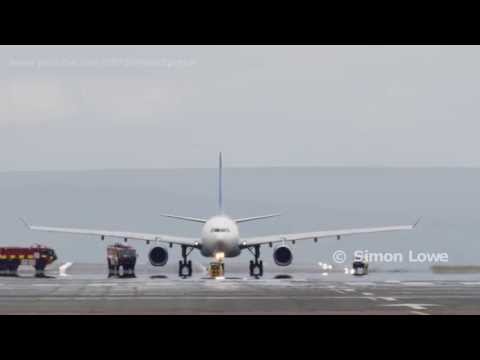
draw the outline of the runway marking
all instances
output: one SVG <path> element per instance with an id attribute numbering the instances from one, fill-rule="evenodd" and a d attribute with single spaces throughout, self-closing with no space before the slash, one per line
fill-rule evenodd
<path id="1" fill-rule="evenodd" d="M 361 294 L 367 297 L 367 298 L 371 300 L 376 301 L 379 299 L 386 301 L 396 301 L 397 299 L 393 297 L 375 297 L 373 293 L 368 292 L 364 292 Z"/>
<path id="2" fill-rule="evenodd" d="M 355 290 L 356 289 L 352 289 L 346 288 L 347 289 L 342 289 L 343 291 L 350 292 L 354 292 Z"/>
<path id="3" fill-rule="evenodd" d="M 480 282 L 461 282 L 462 285 L 480 285 Z"/>
<path id="4" fill-rule="evenodd" d="M 346 284 L 350 286 L 368 286 L 375 285 L 375 283 L 371 282 L 347 282 Z"/>
<path id="5" fill-rule="evenodd" d="M 410 311 L 410 313 L 418 315 L 431 315 L 429 314 L 424 312 L 418 311 Z"/>
<path id="6" fill-rule="evenodd" d="M 414 310 L 427 310 L 429 306 L 439 306 L 435 304 L 420 304 L 406 303 L 404 304 L 392 304 L 384 305 L 382 306 L 389 307 L 406 307 L 410 308 Z"/>
<path id="7" fill-rule="evenodd" d="M 164 296 L 158 295 L 154 295 L 150 296 L 146 295 L 139 296 L 111 295 L 108 296 L 94 295 L 79 296 L 71 295 L 58 296 L 54 297 L 50 295 L 48 296 L 20 296 L 0 297 L 0 301 L 11 301 L 7 299 L 15 299 L 15 301 L 32 301 L 32 297 L 37 301 L 48 301 L 52 300 L 57 301 L 64 301 L 115 300 L 153 300 L 157 301 L 166 300 L 170 301 L 175 300 L 176 302 L 186 300 L 293 300 L 317 300 L 330 299 L 334 300 L 343 299 L 351 300 L 352 299 L 360 300 L 369 299 L 362 296 L 198 296 L 168 295 Z"/>
<path id="8" fill-rule="evenodd" d="M 385 283 L 400 283 L 400 281 L 398 280 L 386 280 Z"/>
<path id="9" fill-rule="evenodd" d="M 402 285 L 407 286 L 432 286 L 435 284 L 431 282 L 403 282 Z"/>
<path id="10" fill-rule="evenodd" d="M 51 283 L 53 284 L 32 284 L 32 286 L 37 287 L 46 287 L 59 286 L 59 284 Z"/>
<path id="11" fill-rule="evenodd" d="M 115 286 L 119 284 L 117 283 L 89 283 L 91 284 L 86 284 L 86 286 L 98 286 L 96 287 L 105 286 Z"/>

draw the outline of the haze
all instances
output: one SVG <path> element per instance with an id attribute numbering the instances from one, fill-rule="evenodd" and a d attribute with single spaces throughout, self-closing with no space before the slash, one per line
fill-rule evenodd
<path id="1" fill-rule="evenodd" d="M 1 46 L 0 51 L 0 171 L 216 167 L 216 153 L 224 151 L 227 166 L 475 166 L 480 165 L 479 122 L 480 47 L 476 46 L 14 46 Z"/>

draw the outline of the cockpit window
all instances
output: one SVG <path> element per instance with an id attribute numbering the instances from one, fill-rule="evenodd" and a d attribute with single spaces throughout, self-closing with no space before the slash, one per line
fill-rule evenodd
<path id="1" fill-rule="evenodd" d="M 228 232 L 231 231 L 227 228 L 212 228 L 211 232 Z"/>

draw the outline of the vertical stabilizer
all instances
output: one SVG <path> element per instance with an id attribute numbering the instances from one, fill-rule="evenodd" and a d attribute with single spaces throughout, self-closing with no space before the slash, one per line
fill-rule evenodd
<path id="1" fill-rule="evenodd" d="M 223 212 L 223 190 L 222 171 L 222 154 L 220 151 L 219 155 L 219 159 L 218 178 L 218 209 L 220 214 L 224 213 Z"/>

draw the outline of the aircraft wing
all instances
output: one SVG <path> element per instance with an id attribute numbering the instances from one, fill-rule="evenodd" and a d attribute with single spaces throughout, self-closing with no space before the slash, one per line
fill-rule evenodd
<path id="1" fill-rule="evenodd" d="M 412 225 L 404 225 L 368 228 L 347 229 L 322 231 L 303 233 L 283 234 L 246 238 L 241 240 L 241 247 L 245 248 L 250 246 L 267 244 L 288 241 L 292 241 L 323 238 L 334 237 L 338 238 L 342 236 L 360 234 L 383 232 L 407 230 L 412 230 L 418 224 L 419 220 Z"/>
<path id="2" fill-rule="evenodd" d="M 86 235 L 95 235 L 103 238 L 108 237 L 126 239 L 138 240 L 176 244 L 179 245 L 185 245 L 194 247 L 198 247 L 199 243 L 198 239 L 161 234 L 139 233 L 134 232 L 112 231 L 105 230 L 83 229 L 71 228 L 51 227 L 30 225 L 22 219 L 22 222 L 31 230 L 50 232 Z"/>

